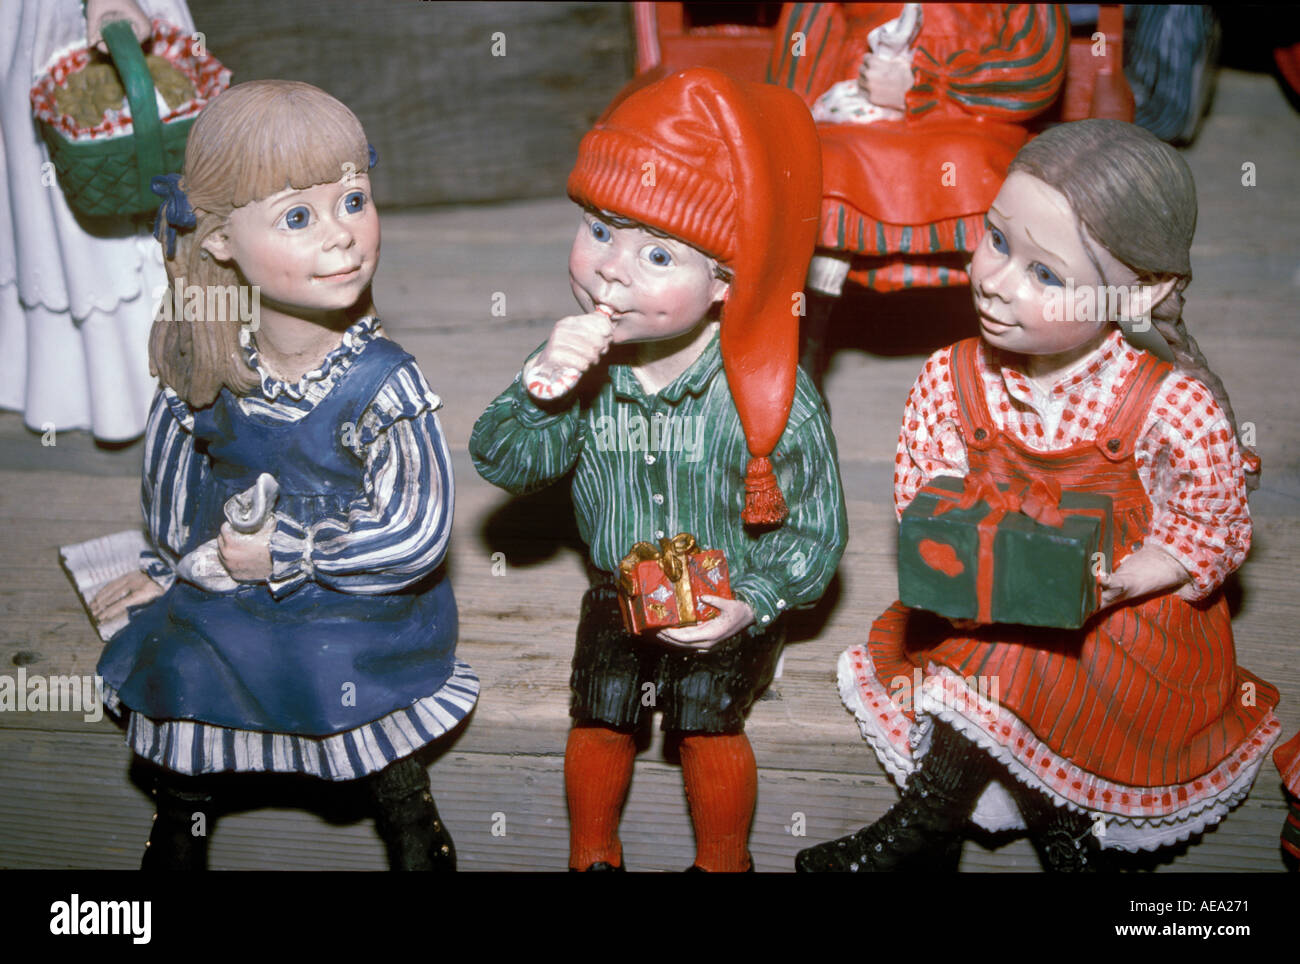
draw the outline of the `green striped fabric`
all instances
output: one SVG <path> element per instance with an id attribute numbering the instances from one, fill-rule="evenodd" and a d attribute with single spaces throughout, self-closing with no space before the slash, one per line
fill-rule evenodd
<path id="1" fill-rule="evenodd" d="M 634 544 L 690 532 L 702 548 L 722 549 L 728 562 L 734 594 L 754 608 L 757 622 L 750 632 L 760 631 L 784 610 L 816 602 L 834 574 L 847 539 L 847 520 L 830 421 L 812 384 L 800 370 L 789 423 L 771 459 L 790 513 L 783 525 L 758 532 L 743 526 L 744 479 L 749 453 L 723 369 L 717 334 L 689 370 L 656 395 L 647 395 L 628 366 L 616 363 L 589 373 L 566 405 L 545 411 L 528 394 L 519 377 L 478 419 L 469 442 L 473 464 L 485 479 L 515 494 L 538 489 L 574 471 L 572 492 L 578 526 L 594 567 L 612 575 Z"/>

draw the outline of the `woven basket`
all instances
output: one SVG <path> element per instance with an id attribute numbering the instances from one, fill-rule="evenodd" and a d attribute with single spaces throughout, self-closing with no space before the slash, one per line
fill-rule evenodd
<path id="1" fill-rule="evenodd" d="M 153 175 L 181 171 L 188 134 L 201 105 L 229 84 L 229 72 L 212 58 L 205 58 L 204 72 L 217 80 L 204 93 L 197 84 L 198 100 L 187 116 L 164 123 L 159 118 L 153 83 L 141 49 L 127 21 L 108 23 L 102 32 L 114 65 L 122 81 L 130 108 L 131 133 L 95 139 L 76 139 L 59 128 L 69 126 L 66 119 L 58 126 L 47 111 L 36 110 L 38 120 L 66 200 L 73 211 L 86 216 L 131 216 L 156 211 L 161 201 L 149 188 Z M 46 77 L 31 92 L 34 105 L 40 94 L 51 93 L 58 80 Z M 156 32 L 156 38 L 181 36 L 175 31 L 170 35 Z"/>

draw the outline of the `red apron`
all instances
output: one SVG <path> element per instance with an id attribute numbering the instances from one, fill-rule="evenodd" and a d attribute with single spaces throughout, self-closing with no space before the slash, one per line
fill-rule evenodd
<path id="1" fill-rule="evenodd" d="M 1109 845 L 1133 849 L 1169 843 L 1216 821 L 1246 794 L 1281 726 L 1272 712 L 1279 696 L 1275 688 L 1236 665 L 1228 605 L 1220 590 L 1204 601 L 1188 602 L 1173 592 L 1111 607 L 1076 631 L 997 625 L 962 634 L 944 620 L 895 604 L 872 625 L 867 645 L 850 648 L 841 661 L 841 690 L 886 766 L 898 776 L 914 767 L 907 741 L 918 708 L 947 720 L 1006 764 L 1017 779 L 1086 810 L 1104 813 L 1136 826 Z M 1114 504 L 1113 567 L 1138 548 L 1149 530 L 1152 509 L 1137 471 L 1133 449 L 1155 392 L 1172 367 L 1148 354 L 1115 394 L 1120 399 L 1094 441 L 1051 453 L 1034 452 L 996 426 L 987 408 L 977 365 L 977 338 L 954 346 L 953 369 L 970 469 L 1007 483 L 1052 475 L 1064 488 L 1110 495 Z M 924 681 L 916 703 L 898 700 L 902 679 Z"/>

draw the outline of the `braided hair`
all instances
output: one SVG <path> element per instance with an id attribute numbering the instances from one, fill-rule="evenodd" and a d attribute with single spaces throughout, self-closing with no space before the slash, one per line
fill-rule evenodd
<path id="1" fill-rule="evenodd" d="M 1254 450 L 1241 443 L 1235 416 L 1221 379 L 1213 372 L 1183 320 L 1184 292 L 1191 280 L 1190 251 L 1198 214 L 1194 178 L 1182 155 L 1141 127 L 1119 120 L 1091 119 L 1054 126 L 1027 143 L 1012 161 L 1008 173 L 1021 170 L 1063 193 L 1089 236 L 1137 275 L 1140 285 L 1176 278 L 1173 290 L 1150 311 L 1153 327 L 1168 345 L 1178 369 L 1202 382 L 1213 394 L 1237 437 L 1244 458 L 1247 488 L 1254 489 L 1259 485 L 1260 461 Z"/>

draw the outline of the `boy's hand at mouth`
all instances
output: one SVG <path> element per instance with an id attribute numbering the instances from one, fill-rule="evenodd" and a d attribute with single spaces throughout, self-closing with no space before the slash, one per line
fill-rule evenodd
<path id="1" fill-rule="evenodd" d="M 599 362 L 612 342 L 615 326 L 606 309 L 599 308 L 591 312 L 563 318 L 556 323 L 545 347 L 525 368 L 524 381 L 531 395 L 542 400 L 553 398 L 572 389 L 584 373 Z"/>

